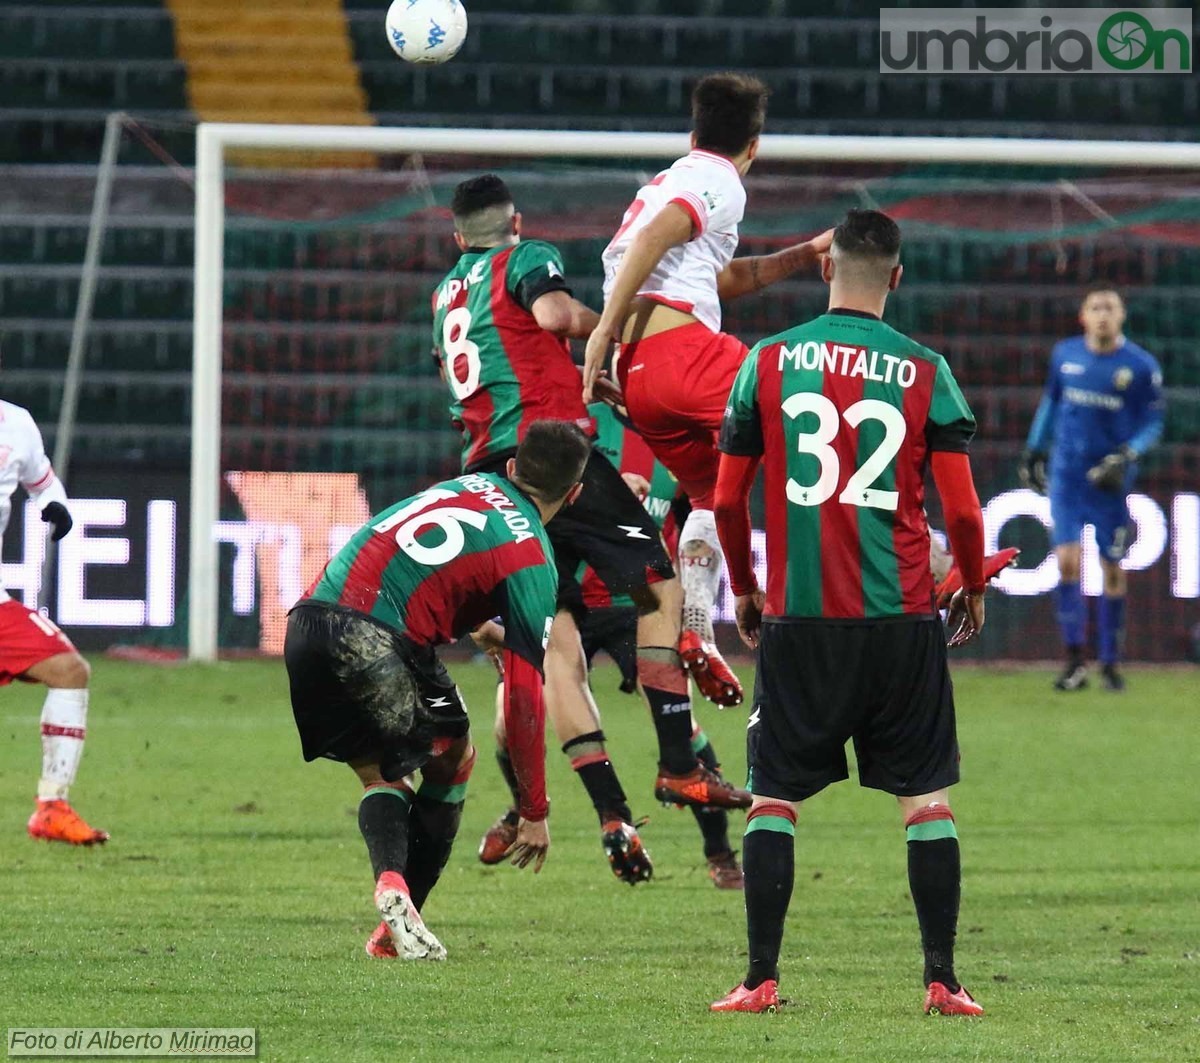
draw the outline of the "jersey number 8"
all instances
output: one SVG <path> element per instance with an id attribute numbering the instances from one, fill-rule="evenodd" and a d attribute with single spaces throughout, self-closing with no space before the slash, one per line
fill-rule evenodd
<path id="1" fill-rule="evenodd" d="M 447 312 L 442 325 L 442 347 L 444 352 L 446 376 L 455 397 L 460 402 L 473 394 L 479 388 L 481 368 L 479 346 L 467 338 L 471 322 L 471 312 L 465 307 L 457 307 Z M 465 359 L 466 379 L 459 378 L 459 358 Z"/>
<path id="2" fill-rule="evenodd" d="M 806 412 L 818 417 L 817 430 L 798 434 L 797 449 L 801 454 L 812 454 L 819 461 L 820 469 L 816 484 L 806 487 L 793 478 L 787 480 L 786 493 L 789 501 L 799 506 L 819 506 L 833 497 L 840 479 L 841 470 L 838 452 L 830 445 L 836 437 L 843 419 L 853 429 L 866 420 L 876 420 L 883 424 L 885 433 L 879 445 L 850 477 L 837 500 L 844 504 L 895 511 L 898 507 L 898 492 L 878 489 L 871 486 L 888 467 L 900 450 L 905 438 L 907 425 L 903 414 L 893 406 L 880 400 L 864 399 L 849 406 L 841 417 L 835 404 L 821 393 L 801 392 L 790 396 L 782 403 L 782 411 L 793 420 Z"/>

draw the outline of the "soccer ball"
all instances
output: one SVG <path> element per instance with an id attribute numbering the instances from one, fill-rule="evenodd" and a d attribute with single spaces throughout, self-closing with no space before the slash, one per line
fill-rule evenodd
<path id="1" fill-rule="evenodd" d="M 385 28 L 389 44 L 400 58 L 413 63 L 443 63 L 456 55 L 464 42 L 467 31 L 467 15 L 462 3 L 457 0 L 393 0 L 386 15 Z"/>

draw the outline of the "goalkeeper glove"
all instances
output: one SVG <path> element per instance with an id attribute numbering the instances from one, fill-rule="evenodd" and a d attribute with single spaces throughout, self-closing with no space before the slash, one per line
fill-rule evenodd
<path id="1" fill-rule="evenodd" d="M 42 521 L 53 525 L 53 531 L 51 535 L 51 540 L 56 542 L 64 537 L 71 529 L 73 525 L 72 517 L 66 507 L 61 502 L 53 501 L 46 505 L 41 514 Z"/>
<path id="2" fill-rule="evenodd" d="M 1018 477 L 1022 485 L 1042 495 L 1047 493 L 1048 481 L 1046 467 L 1046 452 L 1026 450 L 1022 455 L 1018 467 Z"/>
<path id="3" fill-rule="evenodd" d="M 1090 468 L 1086 474 L 1088 482 L 1093 486 L 1101 490 L 1116 492 L 1123 490 L 1128 467 L 1136 460 L 1137 455 L 1129 445 L 1125 444 L 1113 452 L 1107 455 L 1098 463 Z"/>

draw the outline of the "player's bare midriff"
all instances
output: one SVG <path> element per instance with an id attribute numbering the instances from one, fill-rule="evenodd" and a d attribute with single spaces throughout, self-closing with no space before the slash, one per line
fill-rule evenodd
<path id="1" fill-rule="evenodd" d="M 626 344 L 635 343 L 666 331 L 697 323 L 698 319 L 691 314 L 644 296 L 640 296 L 631 301 L 629 313 L 622 330 L 621 341 Z"/>

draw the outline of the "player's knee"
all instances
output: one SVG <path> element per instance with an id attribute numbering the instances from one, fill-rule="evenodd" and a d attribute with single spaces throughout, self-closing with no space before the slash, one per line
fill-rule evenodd
<path id="1" fill-rule="evenodd" d="M 1060 547 L 1057 552 L 1057 561 L 1061 579 L 1065 582 L 1075 582 L 1079 581 L 1080 563 L 1080 554 L 1078 546 Z"/>
<path id="2" fill-rule="evenodd" d="M 1127 579 L 1125 570 L 1119 565 L 1105 562 L 1102 566 L 1103 574 L 1103 591 L 1106 596 L 1115 597 L 1123 596 L 1126 592 L 1127 586 Z"/>
<path id="3" fill-rule="evenodd" d="M 63 689 L 83 689 L 89 686 L 91 670 L 86 660 L 75 651 L 57 655 L 48 661 L 39 670 L 41 679 L 47 687 Z"/>

